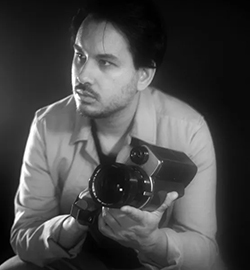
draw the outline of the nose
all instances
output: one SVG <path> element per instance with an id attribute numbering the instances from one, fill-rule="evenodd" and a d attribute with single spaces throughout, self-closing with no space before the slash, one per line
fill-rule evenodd
<path id="1" fill-rule="evenodd" d="M 86 60 L 84 64 L 79 68 L 77 76 L 77 80 L 81 83 L 83 84 L 87 83 L 92 84 L 94 79 L 94 66 L 89 59 L 87 60 Z"/>

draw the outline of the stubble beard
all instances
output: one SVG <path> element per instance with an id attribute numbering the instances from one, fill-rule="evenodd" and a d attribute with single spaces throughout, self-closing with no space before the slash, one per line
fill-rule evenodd
<path id="1" fill-rule="evenodd" d="M 116 116 L 117 116 L 130 107 L 130 105 L 133 101 L 133 100 L 138 93 L 135 86 L 133 79 L 128 85 L 124 86 L 121 92 L 122 94 L 118 96 L 109 102 L 109 104 L 105 107 L 103 106 L 102 108 L 95 110 L 88 109 L 88 105 L 83 104 L 78 101 L 77 104 L 77 110 L 80 115 L 83 116 L 94 119 L 103 119 L 112 118 Z M 101 99 L 97 101 L 101 104 Z"/>

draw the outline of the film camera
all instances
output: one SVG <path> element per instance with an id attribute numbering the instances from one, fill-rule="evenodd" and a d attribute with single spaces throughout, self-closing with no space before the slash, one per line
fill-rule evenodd
<path id="1" fill-rule="evenodd" d="M 81 192 L 72 206 L 71 215 L 77 219 L 80 224 L 86 225 L 90 225 L 100 210 L 102 206 L 113 208 L 119 208 L 125 205 L 128 205 L 148 211 L 152 211 L 158 208 L 164 201 L 167 193 L 173 191 L 178 192 L 179 197 L 183 196 L 185 187 L 191 182 L 197 171 L 196 165 L 189 159 L 187 155 L 181 152 L 149 144 L 141 140 L 133 138 L 131 143 L 131 147 L 130 155 L 124 164 L 118 163 L 114 163 L 97 166 L 89 180 L 89 186 L 87 190 Z"/>

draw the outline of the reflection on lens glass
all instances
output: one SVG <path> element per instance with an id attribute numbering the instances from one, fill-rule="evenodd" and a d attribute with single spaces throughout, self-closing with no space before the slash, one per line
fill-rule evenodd
<path id="1" fill-rule="evenodd" d="M 123 169 L 113 165 L 114 166 L 109 166 L 103 170 L 101 174 L 98 177 L 95 182 L 95 188 L 97 197 L 103 202 L 107 204 L 113 204 L 121 202 L 122 199 L 124 195 L 124 193 L 126 189 L 126 174 L 124 170 Z"/>

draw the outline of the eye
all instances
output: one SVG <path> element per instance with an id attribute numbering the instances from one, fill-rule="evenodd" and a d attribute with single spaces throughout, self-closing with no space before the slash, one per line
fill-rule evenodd
<path id="1" fill-rule="evenodd" d="M 75 55 L 78 61 L 81 61 L 85 62 L 87 57 L 86 56 L 86 55 L 80 52 L 77 52 L 76 50 Z"/>
<path id="2" fill-rule="evenodd" d="M 112 62 L 102 59 L 99 60 L 99 65 L 106 67 L 108 67 L 115 64 L 112 63 Z"/>

